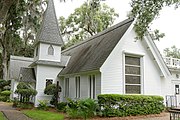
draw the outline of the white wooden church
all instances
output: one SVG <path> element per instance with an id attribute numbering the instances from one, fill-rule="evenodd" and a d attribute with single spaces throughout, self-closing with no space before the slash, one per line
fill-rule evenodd
<path id="1" fill-rule="evenodd" d="M 180 72 L 180 60 L 169 58 L 163 58 L 159 52 L 151 37 L 148 33 L 142 40 L 135 40 L 136 34 L 134 30 L 134 19 L 127 19 L 75 45 L 62 51 L 63 41 L 59 29 L 54 7 L 53 0 L 49 0 L 40 29 L 36 38 L 34 54 L 34 58 L 30 58 L 17 56 L 11 56 L 9 64 L 9 78 L 12 79 L 12 85 L 11 90 L 14 92 L 19 81 L 31 83 L 32 87 L 38 91 L 38 93 L 34 99 L 35 106 L 39 105 L 38 100 L 50 100 L 51 96 L 44 94 L 44 90 L 47 85 L 50 84 L 59 82 L 62 89 L 60 96 L 60 101 L 65 101 L 67 97 L 76 100 L 76 99 L 89 98 L 96 99 L 98 94 L 134 94 L 155 95 L 159 95 L 165 97 L 169 95 L 174 95 L 179 96 L 179 88 L 180 80 L 179 76 Z M 13 93 L 11 98 L 17 97 L 17 95 Z"/>

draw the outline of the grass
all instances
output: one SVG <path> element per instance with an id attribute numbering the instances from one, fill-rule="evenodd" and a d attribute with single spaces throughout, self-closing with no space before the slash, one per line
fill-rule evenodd
<path id="1" fill-rule="evenodd" d="M 34 120 L 63 120 L 64 118 L 64 116 L 59 113 L 49 112 L 50 111 L 36 110 L 23 110 L 22 112 L 26 115 Z"/>
<path id="2" fill-rule="evenodd" d="M 2 112 L 0 112 L 0 120 L 7 120 L 4 116 Z"/>

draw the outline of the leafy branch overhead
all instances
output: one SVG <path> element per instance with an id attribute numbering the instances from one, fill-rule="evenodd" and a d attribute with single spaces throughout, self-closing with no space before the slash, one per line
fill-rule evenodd
<path id="1" fill-rule="evenodd" d="M 161 11 L 163 7 L 168 6 L 175 5 L 176 9 L 180 4 L 180 0 L 132 0 L 130 6 L 131 4 L 132 9 L 130 15 L 128 16 L 136 18 L 137 16 L 137 20 L 135 24 L 135 30 L 138 35 L 138 39 L 142 39 L 145 34 L 149 28 L 152 21 L 159 15 L 160 9 Z M 155 37 L 158 39 L 164 36 L 165 35 L 158 33 L 160 32 L 156 30 L 154 33 Z"/>
<path id="2" fill-rule="evenodd" d="M 70 15 L 66 20 L 64 17 L 60 17 L 59 20 L 60 27 L 62 34 L 68 41 L 68 43 L 66 47 L 73 45 L 75 43 L 85 39 L 98 33 L 104 30 L 112 25 L 116 17 L 118 17 L 118 15 L 113 8 L 111 8 L 105 4 L 101 4 L 99 0 L 91 0 L 90 2 L 86 2 L 82 5 L 79 8 L 75 9 L 74 13 L 70 14 Z"/>

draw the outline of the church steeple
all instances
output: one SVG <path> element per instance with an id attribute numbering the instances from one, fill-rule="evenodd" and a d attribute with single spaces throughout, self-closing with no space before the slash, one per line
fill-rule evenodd
<path id="1" fill-rule="evenodd" d="M 63 45 L 63 42 L 62 37 L 61 37 L 59 28 L 56 15 L 55 12 L 54 4 L 53 0 L 48 0 L 48 3 L 46 11 L 45 11 L 41 25 L 40 31 L 38 32 L 35 44 L 36 44 L 40 42 L 40 43 L 44 43 L 58 45 Z"/>

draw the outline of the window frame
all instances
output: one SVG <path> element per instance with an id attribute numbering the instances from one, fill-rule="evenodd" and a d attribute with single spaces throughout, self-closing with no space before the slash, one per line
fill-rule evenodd
<path id="1" fill-rule="evenodd" d="M 88 75 L 89 87 L 89 98 L 94 99 L 96 99 L 96 75 L 94 74 L 90 74 L 92 75 Z"/>
<path id="2" fill-rule="evenodd" d="M 124 63 L 123 72 L 124 70 L 123 75 L 124 73 L 123 78 L 123 85 L 124 83 L 123 88 L 124 86 L 123 90 L 124 92 L 122 93 L 127 94 L 144 94 L 144 66 L 145 68 L 144 59 L 144 54 L 138 53 L 139 54 L 135 54 L 131 52 L 127 52 L 123 51 L 124 52 L 123 57 L 123 65 Z M 140 64 L 139 66 L 137 65 L 127 65 L 125 62 L 125 57 L 127 56 L 132 57 L 136 57 L 140 59 Z M 132 75 L 136 76 L 140 76 L 140 84 L 128 84 L 126 82 L 126 75 L 128 75 L 132 76 L 130 75 L 134 76 Z M 140 67 L 140 75 L 132 74 L 126 74 L 126 70 L 125 72 L 126 65 L 129 66 L 131 66 Z M 139 85 L 140 87 L 140 93 L 126 93 L 126 85 L 134 85 L 138 86 Z"/>
<path id="3" fill-rule="evenodd" d="M 45 87 L 46 87 L 51 84 L 53 84 L 53 79 L 51 78 L 46 78 L 46 80 Z M 52 82 L 49 84 L 47 84 L 48 81 Z"/>
<path id="4" fill-rule="evenodd" d="M 47 54 L 53 56 L 54 54 L 54 49 L 53 45 L 49 45 L 48 49 L 47 53 L 48 52 Z"/>
<path id="5" fill-rule="evenodd" d="M 79 76 L 75 76 L 75 98 L 80 98 L 81 96 L 81 85 L 80 83 L 81 79 L 80 81 L 81 77 Z"/>
<path id="6" fill-rule="evenodd" d="M 65 78 L 64 81 L 64 97 L 69 97 L 70 89 L 69 78 Z"/>

